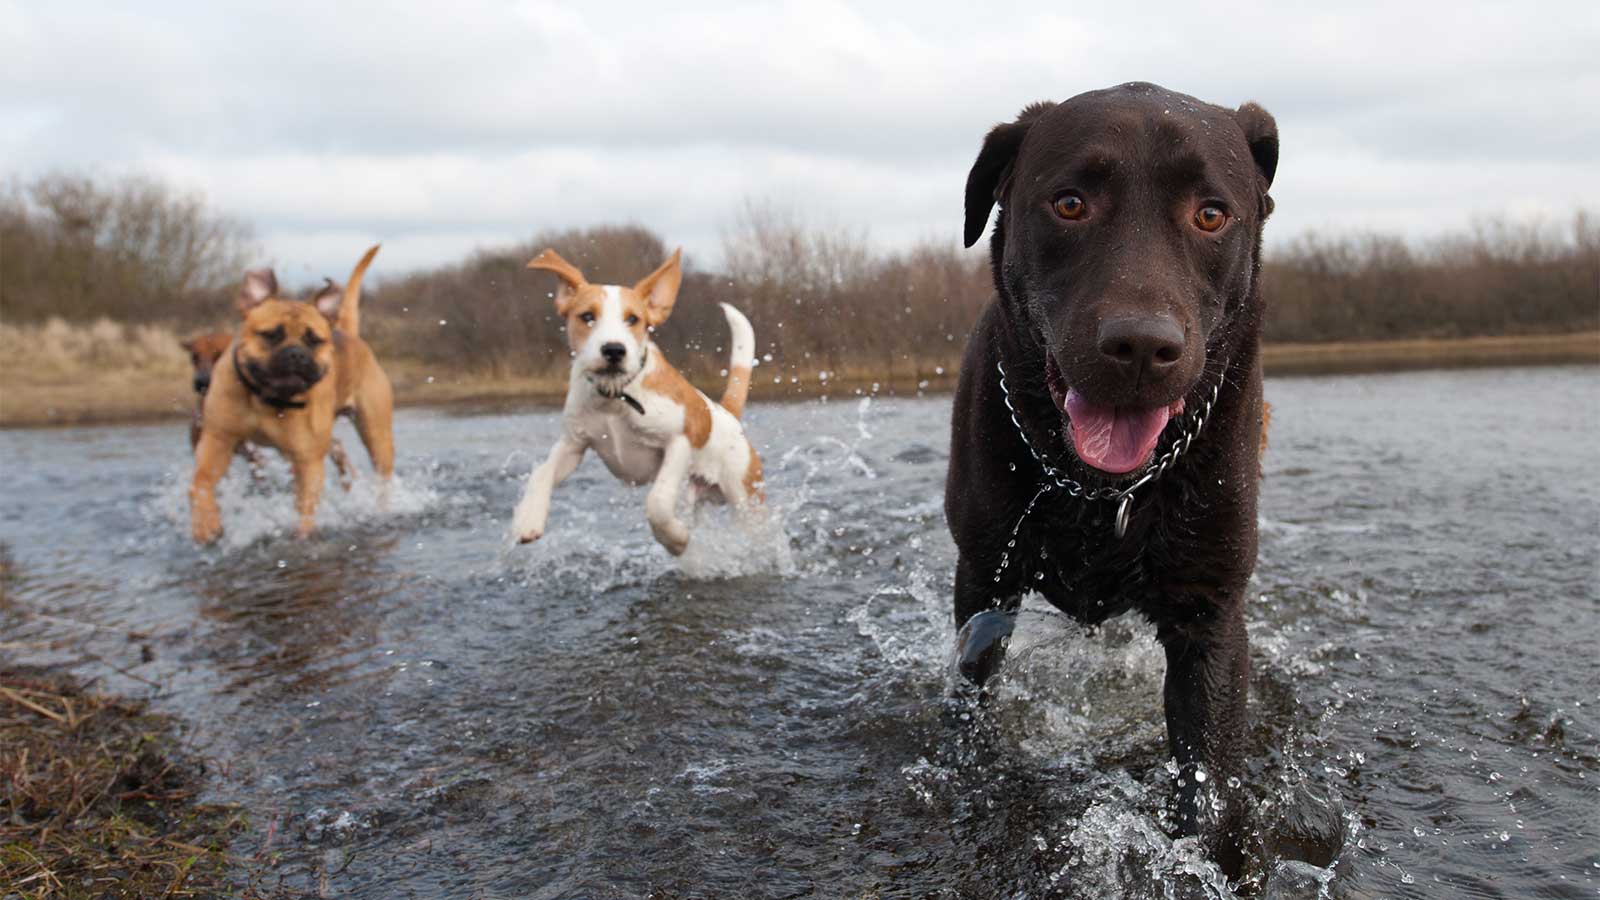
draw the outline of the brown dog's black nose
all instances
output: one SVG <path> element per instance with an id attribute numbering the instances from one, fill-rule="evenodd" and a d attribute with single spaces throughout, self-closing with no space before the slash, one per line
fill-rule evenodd
<path id="1" fill-rule="evenodd" d="M 626 355 L 626 347 L 622 343 L 614 342 L 609 342 L 601 346 L 601 355 L 610 365 L 615 366 L 620 364 Z"/>
<path id="2" fill-rule="evenodd" d="M 1185 333 L 1176 321 L 1164 316 L 1156 317 L 1119 317 L 1108 319 L 1101 323 L 1097 337 L 1097 347 L 1106 358 L 1130 369 L 1157 377 L 1165 376 L 1183 356 L 1185 345 Z"/>
<path id="3" fill-rule="evenodd" d="M 209 374 L 196 374 L 193 378 L 193 388 L 195 392 L 204 395 L 207 391 L 211 380 Z"/>

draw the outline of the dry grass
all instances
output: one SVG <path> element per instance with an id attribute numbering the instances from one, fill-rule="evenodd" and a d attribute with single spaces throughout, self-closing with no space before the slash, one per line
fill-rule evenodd
<path id="1" fill-rule="evenodd" d="M 175 331 L 163 325 L 129 325 L 102 319 L 86 325 L 71 325 L 56 317 L 38 325 L 0 325 L 0 425 L 39 425 L 134 420 L 187 415 L 193 401 L 189 383 L 190 367 Z"/>
<path id="2" fill-rule="evenodd" d="M 189 369 L 179 344 L 180 336 L 168 326 L 121 323 L 102 318 L 88 324 L 71 324 L 54 316 L 42 324 L 30 325 L 0 324 L 0 376 L 6 384 L 53 383 L 65 380 L 79 380 L 98 371 L 137 371 L 148 375 L 182 377 Z"/>
<path id="3" fill-rule="evenodd" d="M 0 883 L 18 898 L 117 898 L 235 896 L 226 879 L 230 863 L 224 852 L 230 838 L 244 826 L 236 809 L 195 802 L 201 770 L 180 751 L 170 719 L 147 712 L 141 704 L 90 692 L 70 679 L 38 673 L 0 671 Z"/>

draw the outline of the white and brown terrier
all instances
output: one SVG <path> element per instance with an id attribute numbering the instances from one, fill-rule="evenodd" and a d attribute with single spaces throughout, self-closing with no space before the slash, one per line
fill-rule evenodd
<path id="1" fill-rule="evenodd" d="M 677 499 L 687 479 L 697 499 L 720 500 L 742 510 L 761 500 L 762 469 L 758 455 L 744 434 L 740 419 L 749 388 L 755 343 L 750 322 L 730 304 L 721 304 L 732 334 L 728 384 L 719 403 L 697 390 L 666 360 L 649 335 L 670 317 L 681 282 L 680 251 L 634 287 L 590 284 L 576 267 L 547 248 L 527 266 L 554 273 L 561 280 L 554 299 L 557 313 L 564 318 L 573 362 L 560 435 L 546 460 L 532 471 L 514 515 L 513 530 L 520 543 L 532 542 L 544 536 L 553 488 L 573 472 L 587 451 L 592 449 L 616 477 L 631 485 L 651 483 L 644 509 L 655 538 L 674 556 L 683 553 L 689 541 L 689 529 L 676 513 Z"/>

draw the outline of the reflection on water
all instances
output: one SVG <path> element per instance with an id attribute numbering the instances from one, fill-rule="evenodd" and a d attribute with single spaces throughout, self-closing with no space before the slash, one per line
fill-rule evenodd
<path id="1" fill-rule="evenodd" d="M 549 535 L 534 547 L 513 547 L 505 529 L 527 468 L 557 433 L 553 415 L 455 415 L 407 410 L 397 424 L 402 482 L 385 508 L 367 478 L 349 495 L 330 489 L 313 539 L 295 542 L 287 468 L 224 483 L 225 544 L 197 551 L 183 539 L 187 445 L 180 426 L 0 433 L 0 652 L 6 660 L 71 663 L 182 717 L 225 769 L 213 792 L 248 809 L 252 828 L 233 849 L 248 857 L 271 837 L 286 885 L 348 896 L 725 897 L 1227 897 L 1231 892 L 1190 841 L 1173 842 L 1160 696 L 1163 662 L 1147 625 L 1124 619 L 1087 634 L 1040 603 L 1027 604 L 996 702 L 981 711 L 945 702 L 951 548 L 941 516 L 946 398 L 765 405 L 756 397 L 749 426 L 767 461 L 774 516 L 751 536 L 716 509 L 701 516 L 689 556 L 673 561 L 650 539 L 640 491 L 619 486 L 591 461 L 557 491 Z M 1275 418 L 1262 505 L 1262 555 L 1249 615 L 1254 670 L 1248 791 L 1257 801 L 1254 895 L 1273 897 L 1583 897 L 1596 895 L 1597 646 L 1600 409 L 1570 399 L 1596 396 L 1596 369 L 1546 369 L 1271 381 Z"/>

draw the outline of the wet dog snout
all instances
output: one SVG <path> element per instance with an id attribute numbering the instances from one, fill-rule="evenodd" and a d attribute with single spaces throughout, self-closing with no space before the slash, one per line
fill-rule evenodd
<path id="1" fill-rule="evenodd" d="M 1154 378 L 1166 377 L 1183 357 L 1185 348 L 1185 332 L 1175 320 L 1165 316 L 1153 317 L 1118 317 L 1108 319 L 1101 323 L 1097 336 L 1097 346 L 1104 358 L 1133 373 L 1142 373 Z"/>
<path id="2" fill-rule="evenodd" d="M 315 366 L 315 361 L 310 352 L 304 347 L 297 344 L 285 348 L 277 352 L 274 357 L 274 366 L 284 371 L 301 371 Z"/>
<path id="3" fill-rule="evenodd" d="M 207 392 L 211 381 L 210 373 L 196 373 L 193 378 L 193 388 L 196 393 L 203 395 Z"/>
<path id="4" fill-rule="evenodd" d="M 619 342 L 607 342 L 600 349 L 601 355 L 610 366 L 615 367 L 621 364 L 626 356 L 627 350 L 626 346 Z"/>

